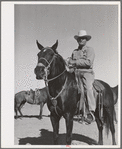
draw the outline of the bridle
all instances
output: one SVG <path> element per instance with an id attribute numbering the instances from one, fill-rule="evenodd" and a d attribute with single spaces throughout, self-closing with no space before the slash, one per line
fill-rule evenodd
<path id="1" fill-rule="evenodd" d="M 58 75 L 57 76 L 50 79 L 48 79 L 49 72 L 48 74 L 49 70 L 47 69 L 49 69 L 51 65 L 54 60 L 54 58 L 58 55 L 55 53 L 54 52 L 51 48 L 47 48 L 50 49 L 52 51 L 53 51 L 54 54 L 50 62 L 46 59 L 47 58 L 42 57 L 37 61 L 39 61 L 43 59 L 48 65 L 46 67 L 44 64 L 40 63 L 37 64 L 37 66 L 43 66 L 44 67 L 45 75 L 46 73 L 46 78 L 43 78 L 45 82 L 46 88 L 47 86 L 48 93 L 50 97 L 51 100 L 58 98 L 64 89 L 67 82 L 67 77 L 64 84 L 61 90 L 58 94 L 57 96 L 53 97 L 50 95 L 48 87 L 48 82 L 52 81 L 58 78 L 65 73 L 66 69 L 66 67 L 63 72 Z"/>
<path id="2" fill-rule="evenodd" d="M 46 59 L 47 58 L 42 57 L 37 61 L 43 60 L 49 65 L 46 66 L 42 63 L 38 63 L 37 66 L 43 66 L 44 67 L 45 75 L 46 73 L 46 78 L 43 78 L 45 82 L 46 80 L 47 83 L 56 79 L 62 75 L 66 70 L 65 68 L 64 71 L 60 74 L 55 77 L 54 77 L 50 79 L 48 79 L 49 72 L 48 74 L 49 70 L 49 69 L 54 59 L 57 55 L 58 54 L 54 53 L 54 52 L 51 48 L 47 48 L 50 49 L 54 54 L 50 62 Z"/>
<path id="3" fill-rule="evenodd" d="M 46 59 L 47 58 L 42 57 L 37 61 L 39 61 L 43 59 L 48 65 L 46 67 L 44 64 L 40 63 L 37 64 L 37 66 L 43 66 L 44 67 L 45 75 L 46 73 L 46 78 L 42 78 L 44 79 L 47 90 L 49 96 L 51 101 L 52 101 L 52 103 L 54 106 L 56 114 L 60 117 L 60 116 L 57 111 L 56 107 L 57 103 L 57 100 L 56 100 L 61 94 L 65 88 L 67 82 L 67 78 L 66 77 L 65 82 L 60 92 L 54 97 L 51 96 L 49 92 L 48 83 L 49 82 L 54 80 L 58 78 L 65 73 L 66 69 L 66 67 L 63 72 L 58 75 L 57 76 L 50 79 L 48 79 L 49 72 L 48 74 L 49 70 L 47 69 L 49 69 L 51 65 L 54 60 L 54 58 L 58 55 L 55 53 L 54 52 L 51 48 L 47 48 L 50 49 L 52 51 L 53 51 L 54 54 L 50 62 Z"/>

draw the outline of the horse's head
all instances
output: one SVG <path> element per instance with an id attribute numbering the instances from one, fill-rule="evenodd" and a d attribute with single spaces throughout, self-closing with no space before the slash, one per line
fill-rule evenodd
<path id="1" fill-rule="evenodd" d="M 57 53 L 56 48 L 57 50 L 58 43 L 58 39 L 55 44 L 51 47 L 46 47 L 44 48 L 37 40 L 36 42 L 38 47 L 40 51 L 37 55 L 38 57 L 38 62 L 36 68 L 35 67 L 34 71 L 36 75 L 36 79 L 45 79 L 46 76 L 48 76 L 50 67 L 53 61 L 55 56 Z"/>

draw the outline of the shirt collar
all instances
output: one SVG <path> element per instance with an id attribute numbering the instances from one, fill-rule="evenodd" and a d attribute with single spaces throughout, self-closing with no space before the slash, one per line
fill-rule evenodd
<path id="1" fill-rule="evenodd" d="M 77 50 L 82 50 L 83 51 L 87 48 L 86 44 L 82 49 L 79 49 L 79 46 Z"/>

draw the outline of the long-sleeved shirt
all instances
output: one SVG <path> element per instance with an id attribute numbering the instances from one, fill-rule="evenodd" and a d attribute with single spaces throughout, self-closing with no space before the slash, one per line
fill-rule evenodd
<path id="1" fill-rule="evenodd" d="M 85 46 L 81 49 L 83 50 L 77 49 L 75 49 L 72 54 L 72 59 L 75 60 L 76 60 L 76 66 L 75 66 L 77 70 L 78 68 L 80 71 L 91 72 L 93 71 L 93 64 L 95 56 L 94 49 L 90 47 L 86 46 Z"/>

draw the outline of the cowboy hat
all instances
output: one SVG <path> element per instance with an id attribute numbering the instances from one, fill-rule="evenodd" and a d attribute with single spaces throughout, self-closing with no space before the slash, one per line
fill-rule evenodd
<path id="1" fill-rule="evenodd" d="M 80 30 L 78 33 L 79 34 L 74 36 L 74 37 L 77 41 L 78 38 L 83 38 L 81 37 L 86 38 L 87 41 L 91 39 L 91 36 L 86 34 L 88 33 L 84 30 Z"/>

